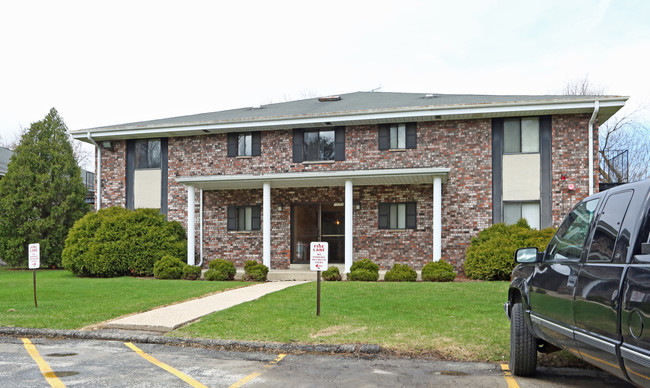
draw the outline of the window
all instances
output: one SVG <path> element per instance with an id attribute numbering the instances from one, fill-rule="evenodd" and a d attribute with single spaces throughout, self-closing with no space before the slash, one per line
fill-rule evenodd
<path id="1" fill-rule="evenodd" d="M 387 124 L 379 126 L 379 149 L 384 150 L 417 149 L 417 123 L 400 123 L 398 124 Z"/>
<path id="2" fill-rule="evenodd" d="M 417 216 L 416 209 L 416 202 L 408 202 L 404 203 L 380 203 L 378 211 L 379 217 L 378 225 L 379 229 L 416 229 Z"/>
<path id="3" fill-rule="evenodd" d="M 552 260 L 580 260 L 582 252 L 589 230 L 590 224 L 593 218 L 599 200 L 598 198 L 586 202 L 580 203 L 565 219 L 558 229 L 548 246 L 548 254 L 547 259 Z"/>
<path id="4" fill-rule="evenodd" d="M 504 214 L 503 220 L 508 225 L 517 223 L 521 218 L 525 219 L 530 227 L 536 229 L 540 229 L 540 202 L 504 202 L 503 210 Z"/>
<path id="5" fill-rule="evenodd" d="M 142 140 L 136 140 L 135 145 L 135 169 L 161 169 L 161 143 L 160 139 L 144 139 Z"/>
<path id="6" fill-rule="evenodd" d="M 227 152 L 229 157 L 242 157 L 261 156 L 261 132 L 243 132 L 241 133 L 229 133 L 228 136 Z"/>
<path id="7" fill-rule="evenodd" d="M 345 160 L 345 127 L 338 127 L 331 129 L 322 129 L 314 130 L 294 129 L 293 138 L 293 162 L 314 161 L 341 161 Z"/>
<path id="8" fill-rule="evenodd" d="M 539 117 L 531 117 L 529 118 L 512 118 L 504 120 L 504 153 L 539 153 Z"/>
<path id="9" fill-rule="evenodd" d="M 227 230 L 232 231 L 243 231 L 260 230 L 261 222 L 261 210 L 260 206 L 228 206 L 227 211 Z"/>
<path id="10" fill-rule="evenodd" d="M 614 252 L 617 241 L 624 218 L 633 193 L 632 190 L 611 195 L 608 199 L 600 215 L 594 232 L 588 257 L 588 261 L 605 261 L 610 262 L 613 258 L 617 262 L 621 262 L 626 259 L 623 254 L 626 249 L 620 241 L 616 250 L 616 257 L 614 257 Z"/>

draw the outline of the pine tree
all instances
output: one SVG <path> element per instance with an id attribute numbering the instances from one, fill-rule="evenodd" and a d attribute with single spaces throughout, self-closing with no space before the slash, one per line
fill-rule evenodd
<path id="1" fill-rule="evenodd" d="M 41 267 L 57 268 L 61 266 L 61 254 L 68 231 L 74 223 L 90 209 L 84 201 L 86 190 L 82 181 L 80 168 L 76 164 L 72 147 L 68 138 L 66 124 L 53 107 L 43 120 L 31 124 L 30 128 L 24 133 L 10 161 L 6 175 L 0 182 L 0 256 L 12 267 L 27 267 L 27 251 L 29 243 L 40 243 Z"/>

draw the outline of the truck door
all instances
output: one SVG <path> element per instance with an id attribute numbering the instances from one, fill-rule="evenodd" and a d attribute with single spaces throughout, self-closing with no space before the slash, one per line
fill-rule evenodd
<path id="1" fill-rule="evenodd" d="M 530 314 L 531 320 L 536 323 L 535 327 L 540 331 L 536 334 L 552 343 L 571 350 L 577 353 L 573 335 L 574 323 L 573 305 L 574 293 L 586 240 L 591 227 L 591 222 L 598 206 L 599 198 L 593 198 L 577 205 L 561 224 L 548 246 L 541 264 L 537 266 L 529 284 L 530 290 L 529 295 L 531 310 Z"/>
<path id="2" fill-rule="evenodd" d="M 641 386 L 650 385 L 650 210 L 645 215 L 643 225 L 638 235 L 635 246 L 630 248 L 632 252 L 632 260 L 629 266 L 623 287 L 623 294 L 621 310 L 621 331 L 623 342 L 620 352 L 629 377 L 633 382 Z"/>
<path id="3" fill-rule="evenodd" d="M 573 309 L 576 323 L 575 338 L 581 356 L 605 370 L 622 378 L 626 378 L 617 353 L 621 338 L 619 327 L 619 294 L 623 274 L 626 268 L 627 251 L 629 246 L 630 228 L 635 228 L 634 221 L 625 225 L 624 221 L 634 192 L 630 190 L 610 195 L 600 210 L 596 220 L 586 259 L 579 272 Z"/>

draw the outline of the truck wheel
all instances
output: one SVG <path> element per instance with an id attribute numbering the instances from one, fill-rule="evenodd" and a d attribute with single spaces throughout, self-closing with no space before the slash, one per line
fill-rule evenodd
<path id="1" fill-rule="evenodd" d="M 509 366 L 512 373 L 518 376 L 530 376 L 535 375 L 537 359 L 537 342 L 535 337 L 533 337 L 525 323 L 523 307 L 521 303 L 515 303 L 512 308 L 511 319 L 510 342 L 510 359 Z"/>

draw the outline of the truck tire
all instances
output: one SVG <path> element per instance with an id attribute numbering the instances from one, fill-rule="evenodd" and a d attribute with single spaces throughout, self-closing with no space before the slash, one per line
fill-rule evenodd
<path id="1" fill-rule="evenodd" d="M 537 343 L 536 339 L 529 331 L 525 321 L 523 307 L 521 303 L 515 303 L 512 308 L 511 319 L 510 342 L 510 360 L 509 364 L 510 370 L 514 375 L 521 376 L 530 376 L 535 375 L 537 359 Z"/>

